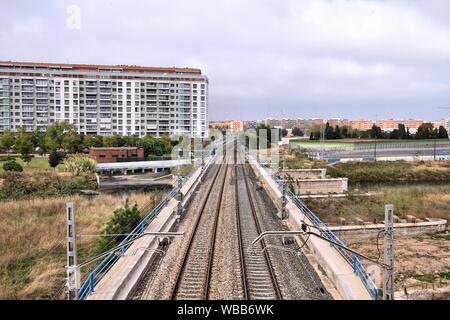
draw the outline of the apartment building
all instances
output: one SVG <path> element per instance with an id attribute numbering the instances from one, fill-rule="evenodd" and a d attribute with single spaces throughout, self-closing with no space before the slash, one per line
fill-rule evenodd
<path id="1" fill-rule="evenodd" d="M 226 120 L 222 121 L 210 121 L 209 123 L 209 127 L 212 128 L 222 130 L 227 130 L 232 133 L 236 133 L 241 132 L 245 130 L 245 126 L 244 121 L 240 120 Z"/>
<path id="2" fill-rule="evenodd" d="M 151 135 L 158 137 L 165 134 L 187 134 L 193 137 L 208 136 L 208 78 L 202 74 L 201 69 L 128 66 L 119 65 L 115 66 L 17 62 L 0 62 L 0 132 L 9 129 L 13 131 L 23 128 L 27 131 L 44 130 L 53 122 L 66 122 L 74 125 L 78 132 L 83 134 L 108 136 L 116 134 L 126 136 L 134 135 L 139 136 Z"/>
<path id="3" fill-rule="evenodd" d="M 338 126 L 341 127 L 348 126 L 350 125 L 350 121 L 347 119 L 335 118 L 331 118 L 333 119 L 328 119 L 327 122 L 327 124 L 328 122 L 330 127 L 334 128 Z"/>
<path id="4" fill-rule="evenodd" d="M 364 131 L 369 130 L 371 129 L 373 125 L 373 121 L 372 120 L 360 119 L 356 119 L 354 120 L 350 120 L 350 125 L 352 129 Z"/>
<path id="5" fill-rule="evenodd" d="M 376 121 L 376 125 L 380 127 L 383 131 L 393 131 L 394 129 L 398 129 L 398 124 L 402 124 L 406 127 L 404 128 L 409 128 L 410 133 L 415 133 L 417 130 L 424 122 L 423 120 L 409 119 L 403 119 L 405 120 L 397 119 L 387 119 L 385 120 L 378 120 Z"/>

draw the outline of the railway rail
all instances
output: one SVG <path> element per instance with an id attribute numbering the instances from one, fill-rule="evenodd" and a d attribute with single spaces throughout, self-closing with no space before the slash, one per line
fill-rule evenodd
<path id="1" fill-rule="evenodd" d="M 213 178 L 213 180 L 202 203 L 200 212 L 195 222 L 195 226 L 188 241 L 188 246 L 184 256 L 182 264 L 177 274 L 175 283 L 171 295 L 172 300 L 179 299 L 190 300 L 188 299 L 202 300 L 206 300 L 208 297 L 211 275 L 213 261 L 217 227 L 221 206 L 226 177 L 228 172 L 228 164 L 220 164 Z"/>
<path id="2" fill-rule="evenodd" d="M 261 300 L 263 299 L 276 300 L 282 299 L 282 295 L 271 260 L 263 242 L 256 248 L 251 247 L 252 241 L 262 232 L 248 180 L 249 178 L 245 169 L 245 164 L 238 164 L 235 160 L 235 176 L 236 214 L 238 233 L 238 238 L 241 262 L 242 276 L 242 285 L 244 293 L 244 299 L 249 300 Z"/>

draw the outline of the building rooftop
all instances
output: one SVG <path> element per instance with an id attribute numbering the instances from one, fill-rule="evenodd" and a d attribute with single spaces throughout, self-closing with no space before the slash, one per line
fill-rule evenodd
<path id="1" fill-rule="evenodd" d="M 22 69 L 29 69 L 46 68 L 54 70 L 70 70 L 74 71 L 78 70 L 83 71 L 103 71 L 136 72 L 143 72 L 166 73 L 180 73 L 197 74 L 201 74 L 201 70 L 196 68 L 188 68 L 166 67 L 149 67 L 139 66 L 117 65 L 101 65 L 79 64 L 52 63 L 32 62 L 3 61 L 2 61 L 0 61 L 0 66 Z"/>

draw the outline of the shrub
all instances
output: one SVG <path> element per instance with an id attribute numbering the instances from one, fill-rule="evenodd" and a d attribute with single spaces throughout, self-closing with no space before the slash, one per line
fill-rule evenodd
<path id="1" fill-rule="evenodd" d="M 103 231 L 103 234 L 107 235 L 118 234 L 127 234 L 133 230 L 137 226 L 141 220 L 140 212 L 136 203 L 131 207 L 129 206 L 129 202 L 127 198 L 125 205 L 125 207 L 115 210 L 112 218 L 107 222 L 106 226 Z M 104 237 L 100 238 L 97 244 L 97 249 L 100 251 L 98 252 L 110 249 L 118 245 L 126 236 L 119 236 L 115 237 Z"/>
<path id="2" fill-rule="evenodd" d="M 65 157 L 61 154 L 55 151 L 52 151 L 49 156 L 49 160 L 48 161 L 51 168 L 56 168 L 64 158 Z"/>
<path id="3" fill-rule="evenodd" d="M 95 173 L 97 164 L 95 160 L 95 159 L 85 155 L 73 155 L 75 156 L 70 156 L 65 162 L 65 171 L 70 172 L 76 176 L 80 176 L 84 174 L 91 173 Z"/>
<path id="4" fill-rule="evenodd" d="M 95 190 L 97 187 L 96 180 L 92 174 L 73 177 L 63 177 L 48 171 L 46 172 L 34 172 L 30 173 L 4 172 L 0 173 L 0 177 L 3 181 L 2 186 L 0 189 L 0 201 L 16 199 L 45 198 L 52 197 L 73 195 L 77 193 L 81 190 Z"/>
<path id="5" fill-rule="evenodd" d="M 3 165 L 3 167 L 4 171 L 13 172 L 22 172 L 23 170 L 22 166 L 14 160 L 7 160 Z"/>

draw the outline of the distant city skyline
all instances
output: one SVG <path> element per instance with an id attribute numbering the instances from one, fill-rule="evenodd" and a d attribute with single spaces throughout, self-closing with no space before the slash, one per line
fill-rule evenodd
<path id="1" fill-rule="evenodd" d="M 188 67 L 199 68 L 210 78 L 210 120 L 217 120 L 226 118 L 247 119 L 262 119 L 268 117 L 294 117 L 300 114 L 304 117 L 379 118 L 420 118 L 434 120 L 450 117 L 450 109 L 439 109 L 450 105 L 450 2 L 441 0 L 344 1 L 308 0 L 302 1 L 288 0 L 208 1 L 204 0 L 128 1 L 49 0 L 36 2 L 20 0 L 1 2 L 0 60 L 29 61 L 52 61 L 61 63 L 115 64 Z"/>

